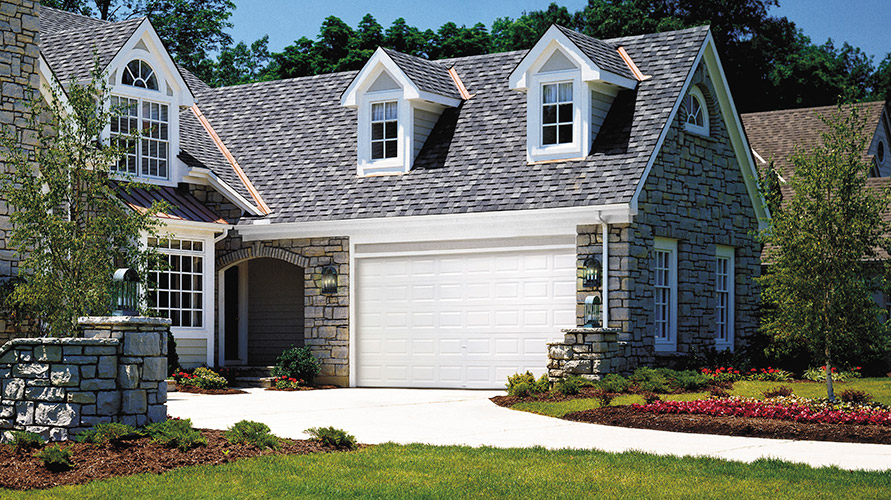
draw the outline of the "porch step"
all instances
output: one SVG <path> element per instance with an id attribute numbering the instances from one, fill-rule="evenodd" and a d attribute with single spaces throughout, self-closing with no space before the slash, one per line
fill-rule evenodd
<path id="1" fill-rule="evenodd" d="M 235 382 L 235 386 L 240 387 L 261 387 L 265 388 L 270 387 L 273 378 L 271 375 L 272 366 L 227 366 L 226 368 L 234 373 Z"/>
<path id="2" fill-rule="evenodd" d="M 270 377 L 236 377 L 235 382 L 235 387 L 250 388 L 267 388 L 271 387 L 274 378 Z"/>

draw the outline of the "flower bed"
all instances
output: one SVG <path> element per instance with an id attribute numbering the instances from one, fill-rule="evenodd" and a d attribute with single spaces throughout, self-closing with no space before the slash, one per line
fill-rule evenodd
<path id="1" fill-rule="evenodd" d="M 747 398 L 731 397 L 689 401 L 658 401 L 642 405 L 634 404 L 629 406 L 638 411 L 663 414 L 690 414 L 716 416 L 728 416 L 775 419 L 814 423 L 876 425 L 891 426 L 891 412 L 877 405 L 846 403 L 830 403 L 824 400 L 809 400 L 793 397 L 779 398 L 763 401 Z"/>
<path id="2" fill-rule="evenodd" d="M 743 380 L 787 382 L 793 379 L 793 374 L 787 371 L 771 367 L 757 369 L 752 367 L 748 372 L 744 372 L 736 368 L 732 367 L 719 366 L 711 368 L 706 367 L 701 369 L 700 372 L 705 375 L 711 377 L 715 380 L 721 382 L 728 381 L 733 382 Z"/>

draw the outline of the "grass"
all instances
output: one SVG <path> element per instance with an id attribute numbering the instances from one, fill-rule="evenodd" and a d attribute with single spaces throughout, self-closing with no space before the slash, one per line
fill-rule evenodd
<path id="1" fill-rule="evenodd" d="M 775 382 L 741 381 L 735 383 L 732 389 L 728 391 L 731 395 L 749 397 L 762 398 L 762 392 L 775 387 L 783 385 L 791 387 L 795 395 L 806 397 L 826 397 L 826 384 L 822 382 Z M 599 403 L 593 399 L 577 399 L 569 401 L 555 402 L 534 401 L 517 403 L 513 409 L 535 413 L 559 418 L 571 412 L 580 411 L 599 407 Z M 835 382 L 834 387 L 836 394 L 847 389 L 861 390 L 870 393 L 878 402 L 891 406 L 891 378 L 866 378 L 843 383 Z M 687 401 L 708 397 L 708 392 L 695 393 L 672 395 L 659 395 L 665 400 L 682 400 Z M 614 399 L 611 405 L 623 405 L 644 402 L 643 397 L 636 395 L 623 395 Z"/>
<path id="2" fill-rule="evenodd" d="M 140 475 L 95 482 L 84 485 L 21 493 L 0 490 L 0 498 L 10 497 L 29 499 L 62 498 L 98 499 L 119 498 L 135 499 L 302 498 L 626 498 L 719 498 L 750 499 L 772 498 L 817 500 L 822 499 L 883 499 L 891 489 L 891 475 L 881 472 L 853 472 L 830 468 L 815 469 L 774 460 L 760 460 L 748 465 L 715 459 L 662 457 L 635 452 L 612 454 L 598 451 L 448 447 L 385 444 L 350 453 L 258 457 L 220 466 L 188 467 L 160 475 Z"/>

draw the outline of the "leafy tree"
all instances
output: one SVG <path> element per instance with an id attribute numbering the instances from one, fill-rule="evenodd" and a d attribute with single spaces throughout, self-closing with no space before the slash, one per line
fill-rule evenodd
<path id="1" fill-rule="evenodd" d="M 285 47 L 281 53 L 272 53 L 272 61 L 266 71 L 271 79 L 279 79 L 292 78 L 316 74 L 318 54 L 313 49 L 314 43 L 310 38 L 302 37 L 293 44 Z"/>
<path id="2" fill-rule="evenodd" d="M 430 53 L 429 42 L 435 36 L 431 30 L 421 31 L 415 27 L 408 26 L 404 18 L 401 17 L 396 19 L 386 31 L 384 39 L 384 46 L 400 52 L 421 57 L 425 57 Z"/>
<path id="3" fill-rule="evenodd" d="M 264 72 L 270 60 L 270 54 L 268 48 L 268 34 L 249 45 L 241 41 L 234 46 L 224 46 L 219 55 L 213 69 L 213 78 L 206 83 L 214 87 L 235 85 L 253 82 L 264 78 Z"/>
<path id="4" fill-rule="evenodd" d="M 891 193 L 865 188 L 870 166 L 861 156 L 865 148 L 864 121 L 852 105 L 849 111 L 840 106 L 833 116 L 821 118 L 829 130 L 822 135 L 822 144 L 809 151 L 799 149 L 791 159 L 795 170 L 788 184 L 794 193 L 774 213 L 762 240 L 771 247 L 769 272 L 758 280 L 763 287 L 763 300 L 767 308 L 762 327 L 772 338 L 770 349 L 774 354 L 787 354 L 806 349 L 813 362 L 824 361 L 827 373 L 827 395 L 834 400 L 831 367 L 847 364 L 859 364 L 884 352 L 888 344 L 888 327 L 880 320 L 880 312 L 873 298 L 875 269 L 870 262 L 876 259 L 879 249 L 889 249 L 889 240 L 885 235 L 891 227 L 882 217 L 891 202 Z"/>
<path id="5" fill-rule="evenodd" d="M 151 252 L 136 244 L 141 234 L 154 234 L 158 228 L 157 211 L 168 208 L 162 203 L 141 214 L 120 203 L 116 190 L 130 188 L 130 182 L 110 182 L 110 168 L 125 151 L 123 147 L 103 144 L 99 136 L 117 110 L 109 108 L 109 96 L 105 77 L 95 68 L 91 84 L 83 85 L 72 82 L 67 90 L 67 106 L 60 88 L 51 88 L 52 98 L 48 104 L 39 99 L 31 103 L 32 114 L 31 129 L 39 131 L 31 137 L 6 129 L 0 139 L 8 169 L 0 178 L 0 194 L 11 206 L 9 244 L 21 257 L 20 272 L 26 274 L 26 279 L 19 281 L 10 295 L 9 301 L 36 313 L 44 332 L 54 336 L 71 335 L 77 316 L 107 312 L 109 305 L 111 277 L 116 266 L 121 263 L 137 268 L 144 279 Z M 35 142 L 40 145 L 30 155 L 21 145 Z"/>
<path id="6" fill-rule="evenodd" d="M 485 24 L 479 23 L 470 28 L 464 26 L 458 27 L 454 22 L 448 22 L 439 29 L 431 47 L 431 57 L 435 59 L 459 57 L 489 53 L 490 37 Z"/>

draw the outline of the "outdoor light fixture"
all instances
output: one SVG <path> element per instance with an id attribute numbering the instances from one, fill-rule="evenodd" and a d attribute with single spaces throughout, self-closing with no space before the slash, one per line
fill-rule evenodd
<path id="1" fill-rule="evenodd" d="M 112 290 L 112 316 L 133 316 L 137 315 L 138 305 L 138 285 L 139 279 L 138 274 L 133 268 L 118 268 L 113 275 Z"/>
<path id="2" fill-rule="evenodd" d="M 600 260 L 594 256 L 590 256 L 585 260 L 584 265 L 583 286 L 586 288 L 596 289 L 600 288 L 602 279 L 602 265 Z"/>
<path id="3" fill-rule="evenodd" d="M 601 327 L 601 298 L 598 296 L 589 296 L 585 298 L 584 318 L 585 322 L 583 327 L 593 328 Z"/>
<path id="4" fill-rule="evenodd" d="M 334 265 L 328 265 L 323 268 L 320 281 L 320 285 L 321 293 L 326 294 L 333 294 L 337 293 L 337 271 Z"/>

